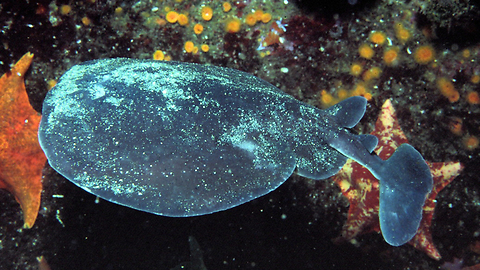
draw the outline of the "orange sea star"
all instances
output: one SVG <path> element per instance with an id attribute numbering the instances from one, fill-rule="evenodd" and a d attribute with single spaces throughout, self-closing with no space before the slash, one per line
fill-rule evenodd
<path id="1" fill-rule="evenodd" d="M 348 160 L 342 170 L 332 178 L 339 186 L 344 196 L 349 200 L 350 204 L 347 221 L 342 230 L 341 236 L 335 239 L 335 243 L 339 243 L 350 240 L 361 234 L 374 231 L 380 232 L 378 215 L 379 207 L 379 195 L 378 180 L 366 169 L 352 160 Z M 439 260 L 441 257 L 438 251 L 433 244 L 430 229 L 431 222 L 435 206 L 435 198 L 439 191 L 449 184 L 460 172 L 463 168 L 462 164 L 458 162 L 427 162 L 433 176 L 434 185 L 432 191 L 428 196 L 423 209 L 423 217 L 416 235 L 409 243 L 418 249 L 423 251 L 429 256 L 434 259 Z M 399 124 L 395 115 L 395 111 L 390 100 L 387 100 L 384 105 L 376 123 L 375 129 L 371 134 L 376 136 L 379 140 L 375 152 L 384 160 L 390 157 L 398 146 L 408 141 Z"/>
<path id="2" fill-rule="evenodd" d="M 33 58 L 33 54 L 27 52 L 15 65 L 12 69 L 0 78 L 0 188 L 5 189 L 13 194 L 23 210 L 24 220 L 24 228 L 31 228 L 36 219 L 40 205 L 40 198 L 42 187 L 41 179 L 42 175 L 42 170 L 46 162 L 46 158 L 38 142 L 37 135 L 37 131 L 41 116 L 33 109 L 29 102 L 24 83 L 24 76 L 30 65 Z"/>

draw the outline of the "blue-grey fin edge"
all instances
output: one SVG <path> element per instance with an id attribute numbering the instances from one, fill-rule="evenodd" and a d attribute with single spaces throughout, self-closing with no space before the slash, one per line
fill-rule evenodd
<path id="1" fill-rule="evenodd" d="M 380 193 L 379 198 L 380 206 L 379 210 L 380 228 L 383 236 L 386 242 L 393 246 L 399 246 L 404 244 L 411 240 L 417 232 L 422 218 L 423 208 L 425 201 L 433 186 L 433 179 L 429 167 L 419 152 L 409 144 L 401 144 L 388 160 L 384 161 L 382 171 L 377 177 L 380 181 Z"/>
<path id="2" fill-rule="evenodd" d="M 376 147 L 378 143 L 378 139 L 376 136 L 368 134 L 360 134 L 362 135 L 357 135 L 357 137 L 362 144 L 368 151 L 371 154 Z"/>
<path id="3" fill-rule="evenodd" d="M 326 109 L 325 112 L 333 116 L 338 125 L 349 128 L 353 128 L 362 118 L 366 110 L 366 106 L 367 102 L 366 98 L 359 96 L 355 96 L 344 100 Z"/>

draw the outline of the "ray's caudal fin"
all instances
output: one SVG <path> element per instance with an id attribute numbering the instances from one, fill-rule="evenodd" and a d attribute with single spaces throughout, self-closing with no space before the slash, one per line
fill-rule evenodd
<path id="1" fill-rule="evenodd" d="M 379 199 L 380 205 L 379 213 L 380 227 L 385 240 L 389 244 L 395 246 L 399 246 L 409 241 L 416 233 L 422 218 L 423 207 L 426 197 L 432 188 L 433 182 L 430 170 L 420 153 L 408 144 L 402 144 L 389 159 L 383 162 L 383 166 L 379 170 L 375 170 L 376 177 L 380 180 L 380 195 Z"/>

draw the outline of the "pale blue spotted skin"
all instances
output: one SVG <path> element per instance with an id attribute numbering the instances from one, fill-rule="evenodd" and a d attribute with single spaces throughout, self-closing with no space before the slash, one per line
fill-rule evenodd
<path id="1" fill-rule="evenodd" d="M 326 110 L 320 110 L 301 102 L 282 92 L 272 85 L 247 73 L 232 69 L 187 63 L 154 61 L 120 58 L 90 61 L 73 67 L 63 75 L 59 82 L 47 95 L 44 102 L 39 134 L 40 143 L 52 167 L 78 186 L 109 201 L 137 209 L 165 216 L 182 217 L 202 215 L 228 209 L 259 197 L 277 188 L 294 173 L 313 179 L 324 179 L 336 174 L 348 158 L 352 158 L 370 170 L 380 181 L 380 221 L 383 234 L 387 242 L 393 245 L 401 245 L 413 237 L 421 220 L 422 206 L 432 184 L 431 172 L 421 156 L 412 146 L 404 145 L 386 162 L 371 153 L 377 143 L 376 137 L 368 135 L 354 135 L 348 130 L 357 124 L 365 112 L 366 100 L 360 97 L 351 98 Z"/>

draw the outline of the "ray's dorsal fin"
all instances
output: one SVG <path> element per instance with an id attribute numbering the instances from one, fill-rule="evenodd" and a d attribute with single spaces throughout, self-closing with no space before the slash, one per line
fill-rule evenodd
<path id="1" fill-rule="evenodd" d="M 361 134 L 363 135 L 358 135 L 358 137 L 357 137 L 362 144 L 368 151 L 370 153 L 374 152 L 373 151 L 376 147 L 378 143 L 378 139 L 376 136 L 368 134 Z"/>
<path id="2" fill-rule="evenodd" d="M 353 128 L 361 119 L 365 113 L 366 109 L 367 100 L 363 97 L 355 96 L 342 101 L 335 105 L 325 110 L 325 112 L 335 117 L 336 121 L 340 126 L 349 128 Z"/>

